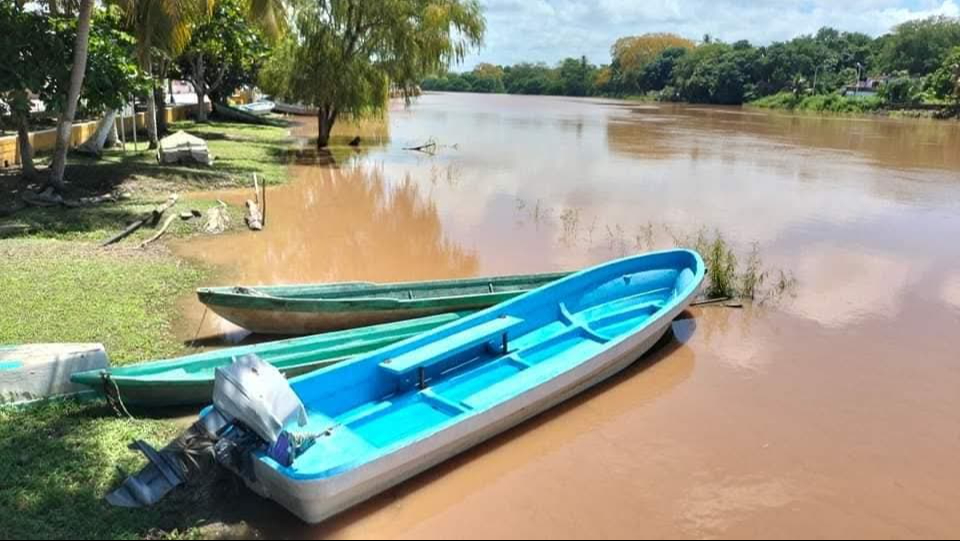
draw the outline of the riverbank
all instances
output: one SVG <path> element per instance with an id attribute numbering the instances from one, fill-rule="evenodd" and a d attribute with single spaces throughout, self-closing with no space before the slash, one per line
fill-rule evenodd
<path id="1" fill-rule="evenodd" d="M 175 192 L 182 195 L 168 215 L 220 205 L 216 200 L 191 196 L 192 191 L 251 186 L 253 173 L 269 185 L 284 183 L 290 138 L 287 128 L 216 122 L 204 125 L 181 121 L 170 126 L 207 139 L 215 166 L 161 166 L 141 142 L 140 152 L 107 150 L 101 160 L 71 155 L 66 196 L 75 199 L 113 194 L 118 200 L 84 208 L 27 207 L 0 219 L 0 229 L 10 238 L 0 239 L 0 291 L 4 291 L 4 310 L 0 311 L 0 343 L 59 342 L 103 342 L 114 365 L 185 354 L 188 348 L 177 335 L 178 305 L 174 302 L 215 275 L 216 269 L 176 257 L 167 247 L 167 240 L 204 235 L 199 220 L 175 220 L 166 236 L 143 251 L 138 243 L 158 230 L 148 226 L 112 248 L 100 249 L 98 243 L 123 229 L 128 222 L 149 211 Z M 223 533 L 220 518 L 229 512 L 211 490 L 185 491 L 156 507 L 135 512 L 109 507 L 102 497 L 124 478 L 116 466 L 132 472 L 143 466 L 144 460 L 125 447 L 136 438 L 162 445 L 182 430 L 185 420 L 143 417 L 149 412 L 134 412 L 137 421 L 116 418 L 103 402 L 56 401 L 21 410 L 0 410 L 0 507 L 9 511 L 0 516 L 0 531 L 11 538 L 198 538 Z M 16 170 L 0 172 L 0 201 L 14 201 L 32 185 L 21 180 Z M 241 206 L 230 206 L 231 229 L 243 227 Z M 196 412 L 175 412 L 182 417 Z"/>
<path id="2" fill-rule="evenodd" d="M 206 140 L 215 159 L 214 166 L 160 165 L 142 142 L 138 152 L 109 149 L 100 160 L 71 154 L 68 165 L 66 199 L 115 195 L 115 200 L 89 207 L 27 207 L 0 218 L 0 277 L 0 291 L 4 291 L 4 310 L 0 311 L 0 345 L 39 342 L 103 342 L 114 366 L 187 354 L 192 349 L 182 336 L 180 300 L 221 273 L 221 268 L 177 256 L 170 248 L 170 243 L 219 239 L 204 232 L 200 220 L 174 220 L 167 234 L 144 250 L 139 242 L 156 233 L 159 226 L 145 227 L 111 248 L 99 248 L 99 244 L 176 193 L 182 196 L 166 215 L 220 206 L 216 193 L 236 188 L 252 193 L 252 174 L 271 187 L 288 182 L 288 163 L 316 159 L 319 155 L 303 137 L 290 135 L 293 122 L 283 126 L 264 126 L 227 122 L 176 122 L 170 130 L 183 130 Z M 126 446 L 137 438 L 161 446 L 180 432 L 196 414 L 195 410 L 167 412 L 132 411 L 137 420 L 117 418 L 105 403 L 64 400 L 40 404 L 21 410 L 0 409 L 0 508 L 17 511 L 0 515 L 0 532 L 12 538 L 182 539 L 244 536 L 242 518 L 235 509 L 236 481 L 216 478 L 195 490 L 177 491 L 157 506 L 133 512 L 108 506 L 102 498 L 124 478 L 118 467 L 129 473 L 140 469 L 146 462 Z M 386 123 L 381 118 L 339 124 L 331 151 L 334 159 L 359 152 L 347 143 L 360 133 L 365 145 L 386 139 Z M 17 169 L 0 171 L 0 202 L 14 202 L 37 185 L 21 180 Z M 244 229 L 242 200 L 225 199 L 230 223 L 226 232 Z"/>
<path id="3" fill-rule="evenodd" d="M 835 94 L 823 94 L 808 96 L 797 96 L 792 93 L 786 92 L 762 98 L 743 105 L 747 107 L 774 110 L 783 110 L 795 113 L 803 113 L 816 115 L 871 116 L 942 119 L 958 118 L 960 109 L 952 108 L 945 104 L 931 104 L 912 106 L 893 106 L 878 97 L 852 97 Z"/>

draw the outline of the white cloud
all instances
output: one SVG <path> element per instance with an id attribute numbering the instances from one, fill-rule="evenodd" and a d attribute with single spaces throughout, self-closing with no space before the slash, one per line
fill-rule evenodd
<path id="1" fill-rule="evenodd" d="M 726 41 L 746 39 L 758 44 L 787 40 L 799 35 L 813 33 L 825 25 L 842 30 L 863 32 L 875 36 L 888 32 L 893 26 L 908 20 L 935 15 L 960 16 L 960 0 L 854 0 L 843 2 L 832 0 L 762 0 L 747 2 L 736 0 L 597 0 L 585 1 L 563 0 L 482 0 L 487 18 L 488 30 L 485 48 L 466 59 L 465 67 L 469 68 L 479 62 L 510 64 L 523 61 L 542 61 L 552 64 L 564 58 L 585 55 L 594 63 L 608 63 L 610 45 L 619 37 L 650 32 L 673 32 L 695 39 L 710 34 Z"/>

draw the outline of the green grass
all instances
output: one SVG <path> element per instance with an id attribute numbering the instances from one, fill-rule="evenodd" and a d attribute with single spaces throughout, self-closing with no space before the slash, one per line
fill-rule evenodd
<path id="1" fill-rule="evenodd" d="M 68 182 L 65 197 L 69 199 L 112 193 L 130 196 L 118 202 L 80 208 L 50 207 L 32 207 L 21 210 L 10 217 L 0 219 L 0 238 L 6 226 L 17 225 L 24 227 L 26 232 L 19 231 L 10 235 L 67 240 L 100 241 L 107 239 L 164 201 L 173 193 L 181 193 L 181 200 L 170 212 L 178 213 L 194 209 L 204 211 L 217 204 L 213 199 L 182 197 L 186 192 L 215 190 L 237 187 L 250 187 L 252 192 L 252 177 L 254 173 L 267 184 L 278 184 L 286 181 L 289 136 L 287 127 L 263 126 L 224 122 L 201 124 L 193 122 L 171 123 L 171 130 L 184 130 L 207 140 L 215 161 L 212 167 L 197 165 L 159 165 L 153 151 L 146 151 L 143 143 L 140 152 L 134 153 L 129 145 L 126 153 L 117 148 L 107 150 L 101 159 L 71 154 L 66 176 Z M 32 187 L 20 179 L 17 173 L 0 173 L 0 200 L 12 201 L 19 198 L 19 193 Z M 169 237 L 186 236 L 197 232 L 204 220 L 196 219 L 188 222 L 175 221 L 168 232 Z M 145 227 L 123 242 L 130 244 L 144 240 L 156 231 Z M 242 227 L 243 208 L 231 207 L 230 213 L 234 227 Z"/>
<path id="2" fill-rule="evenodd" d="M 753 101 L 748 104 L 750 106 L 769 109 L 781 109 L 799 112 L 804 112 L 836 114 L 865 114 L 880 111 L 884 106 L 883 100 L 877 97 L 854 98 L 842 96 L 838 94 L 821 94 L 809 96 L 797 96 L 790 92 L 783 92 Z"/>
<path id="3" fill-rule="evenodd" d="M 229 510 L 226 506 L 232 496 L 217 495 L 226 479 L 215 478 L 192 490 L 176 491 L 155 508 L 135 510 L 112 508 L 103 501 L 104 495 L 124 479 L 118 466 L 127 472 L 137 471 L 145 461 L 126 447 L 134 439 L 145 439 L 159 448 L 183 430 L 185 423 L 159 419 L 118 419 L 99 401 L 81 403 L 71 400 L 56 400 L 20 409 L 0 409 L 0 531 L 4 538 L 53 539 L 199 538 L 213 532 Z M 206 275 L 206 271 L 186 264 L 162 252 L 145 253 L 137 250 L 103 250 L 78 242 L 22 240 L 0 240 L 0 289 L 5 297 L 0 315 L 0 343 L 91 341 L 104 343 L 114 365 L 183 353 L 184 348 L 172 332 L 171 323 L 176 308 L 173 300 L 196 286 Z"/>
<path id="4" fill-rule="evenodd" d="M 106 203 L 93 207 L 73 209 L 61 207 L 51 208 L 32 207 L 24 209 L 9 219 L 0 219 L 0 227 L 11 224 L 21 224 L 27 227 L 26 233 L 17 233 L 20 237 L 77 241 L 102 242 L 123 230 L 127 224 L 139 219 L 163 203 L 167 197 L 158 194 L 136 196 L 130 199 L 114 203 Z M 207 209 L 220 205 L 216 200 L 181 198 L 176 205 L 166 212 L 157 225 L 148 224 L 121 241 L 120 246 L 136 246 L 156 233 L 168 217 L 193 210 L 199 210 L 205 216 L 185 221 L 174 219 L 164 238 L 186 237 L 201 232 L 205 219 Z M 244 210 L 237 206 L 227 206 L 231 221 L 231 229 L 242 228 Z"/>
<path id="5" fill-rule="evenodd" d="M 159 447 L 183 430 L 180 424 L 167 420 L 136 420 L 115 418 L 102 403 L 83 403 L 67 400 L 49 402 L 22 410 L 0 409 L 0 510 L 0 531 L 5 539 L 116 539 L 197 537 L 216 505 L 208 501 L 211 491 L 176 491 L 155 507 L 134 510 L 110 507 L 102 498 L 123 480 L 123 472 L 137 472 L 146 462 L 126 447 L 134 439 L 144 439 Z"/>
<path id="6" fill-rule="evenodd" d="M 176 308 L 174 300 L 197 286 L 206 275 L 206 271 L 161 254 L 127 250 L 105 251 L 86 245 L 56 241 L 38 241 L 0 240 L 0 289 L 3 293 L 3 308 L 0 312 L 0 343 L 51 342 L 102 342 L 115 365 L 181 354 L 184 348 L 174 337 L 171 322 Z"/>

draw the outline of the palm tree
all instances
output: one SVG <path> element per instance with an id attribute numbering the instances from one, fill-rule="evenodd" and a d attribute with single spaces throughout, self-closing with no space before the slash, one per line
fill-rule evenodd
<path id="1" fill-rule="evenodd" d="M 174 56 L 180 53 L 189 42 L 193 23 L 211 12 L 214 5 L 214 0 L 114 0 L 114 4 L 118 5 L 126 15 L 131 32 L 137 40 L 137 55 L 142 68 L 149 78 L 153 76 L 153 52 L 155 48 Z M 147 100 L 147 128 L 150 148 L 156 148 L 158 141 L 156 104 L 151 90 Z"/>
<path id="2" fill-rule="evenodd" d="M 142 68 L 148 76 L 153 77 L 153 52 L 156 48 L 172 57 L 178 56 L 188 44 L 195 24 L 212 13 L 216 0 L 112 0 L 127 16 L 131 32 L 137 40 L 137 53 Z M 244 7 L 249 19 L 263 28 L 271 36 L 277 37 L 285 27 L 284 0 L 247 0 Z M 147 125 L 150 148 L 155 148 L 158 143 L 156 106 L 152 91 L 147 102 Z"/>
<path id="3" fill-rule="evenodd" d="M 83 82 L 86 66 L 93 6 L 93 0 L 80 0 L 77 32 L 75 40 L 73 62 L 71 69 L 70 80 L 66 105 L 61 113 L 58 124 L 55 153 L 51 167 L 49 182 L 57 191 L 62 191 L 68 145 L 72 130 L 72 124 L 76 113 L 77 105 Z"/>

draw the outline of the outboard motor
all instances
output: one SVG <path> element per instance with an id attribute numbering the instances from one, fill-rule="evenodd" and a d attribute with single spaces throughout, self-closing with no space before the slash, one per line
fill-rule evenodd
<path id="1" fill-rule="evenodd" d="M 277 368 L 251 354 L 236 358 L 229 366 L 216 369 L 213 401 L 214 405 L 203 412 L 200 419 L 182 435 L 159 451 L 142 440 L 134 442 L 129 448 L 143 452 L 150 462 L 138 474 L 127 478 L 120 487 L 105 498 L 114 506 L 139 507 L 152 505 L 176 487 L 211 470 L 218 463 L 242 475 L 252 476 L 251 452 L 262 448 L 282 465 L 290 466 L 298 454 L 310 446 L 315 438 L 286 432 L 285 428 L 294 424 L 303 427 L 308 422 L 304 405 Z"/>

